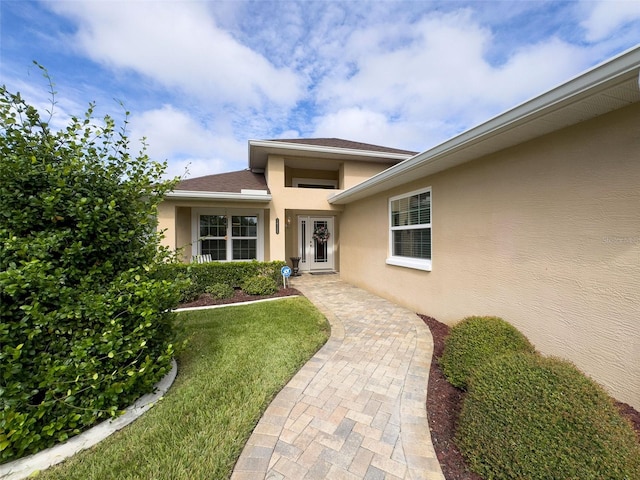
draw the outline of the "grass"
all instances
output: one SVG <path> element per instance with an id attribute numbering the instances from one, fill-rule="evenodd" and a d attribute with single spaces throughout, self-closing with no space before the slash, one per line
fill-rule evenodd
<path id="1" fill-rule="evenodd" d="M 38 478 L 46 480 L 61 479 L 119 479 L 169 479 L 173 480 L 224 479 L 229 477 L 246 441 L 261 415 L 275 395 L 307 360 L 325 343 L 330 331 L 326 320 L 307 299 L 300 297 L 272 302 L 180 313 L 179 318 L 184 324 L 189 343 L 178 359 L 179 372 L 174 384 L 162 401 L 131 425 L 110 437 L 92 449 L 80 453 L 60 465 L 41 472 Z"/>

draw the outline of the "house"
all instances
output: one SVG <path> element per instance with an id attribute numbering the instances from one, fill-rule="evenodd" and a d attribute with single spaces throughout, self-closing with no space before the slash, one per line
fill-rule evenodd
<path id="1" fill-rule="evenodd" d="M 610 391 L 614 397 L 640 410 L 640 47 L 636 47 L 537 97 L 424 152 L 418 154 L 336 141 L 339 145 L 311 144 L 308 140 L 249 142 L 250 171 L 234 175 L 258 175 L 259 187 L 232 192 L 234 200 L 215 197 L 216 192 L 188 184 L 169 198 L 161 212 L 161 222 L 175 238 L 173 246 L 187 245 L 199 236 L 195 226 L 217 221 L 201 216 L 246 205 L 258 226 L 257 247 L 265 259 L 286 259 L 294 255 L 303 257 L 305 270 L 336 268 L 344 280 L 451 325 L 468 315 L 499 315 L 520 329 L 542 353 L 567 358 Z M 327 226 L 331 235 L 325 244 L 311 240 L 318 226 Z M 241 231 L 242 217 L 231 221 Z M 192 245 L 190 254 L 199 254 Z"/>
<path id="2" fill-rule="evenodd" d="M 201 255 L 208 255 L 213 260 L 227 261 L 258 260 L 282 260 L 300 256 L 299 267 L 302 271 L 331 271 L 339 269 L 339 216 L 345 207 L 331 204 L 326 201 L 331 194 L 344 191 L 416 154 L 414 152 L 332 138 L 249 141 L 249 164 L 246 170 L 183 180 L 159 207 L 159 225 L 165 232 L 164 245 L 180 251 L 185 261 Z"/>

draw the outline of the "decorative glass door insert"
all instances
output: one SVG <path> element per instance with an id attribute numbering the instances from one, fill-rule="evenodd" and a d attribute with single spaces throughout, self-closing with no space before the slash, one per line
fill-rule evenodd
<path id="1" fill-rule="evenodd" d="M 330 270 L 334 269 L 334 238 L 333 234 L 334 224 L 334 219 L 331 217 L 299 217 L 298 222 L 299 256 L 301 257 L 300 264 L 300 270 L 304 271 L 323 270 Z"/>

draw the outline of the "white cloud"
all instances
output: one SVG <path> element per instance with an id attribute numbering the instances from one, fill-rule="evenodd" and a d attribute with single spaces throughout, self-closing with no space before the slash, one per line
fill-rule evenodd
<path id="1" fill-rule="evenodd" d="M 410 25 L 388 23 L 376 25 L 353 33 L 343 49 L 343 60 L 319 86 L 318 95 L 324 111 L 316 120 L 317 130 L 332 136 L 356 135 L 367 136 L 376 129 L 377 135 L 400 139 L 411 134 L 419 135 L 420 140 L 442 139 L 474 125 L 565 80 L 589 65 L 586 51 L 552 36 L 539 44 L 516 46 L 503 64 L 494 65 L 486 58 L 495 38 L 491 30 L 478 23 L 471 10 L 460 10 L 455 12 L 430 14 Z M 438 127 L 438 133 L 424 132 L 426 128 Z M 402 146 L 393 141 L 389 146 Z M 422 148 L 432 145 L 423 143 Z M 415 138 L 410 145 L 417 143 Z"/>
<path id="2" fill-rule="evenodd" d="M 616 34 L 618 29 L 624 25 L 640 18 L 640 1 L 636 0 L 602 0 L 585 2 L 585 6 L 591 8 L 589 15 L 581 24 L 586 31 L 586 39 L 591 42 L 599 41 Z"/>
<path id="3" fill-rule="evenodd" d="M 240 106 L 257 106 L 271 102 L 284 105 L 293 105 L 303 93 L 301 79 L 290 68 L 276 68 L 265 58 L 240 43 L 229 34 L 218 28 L 205 3 L 191 2 L 62 2 L 48 3 L 57 13 L 76 19 L 79 29 L 68 41 L 95 61 L 117 69 L 126 68 L 146 76 L 168 88 L 179 88 L 187 93 L 223 104 L 230 103 Z"/>
<path id="4" fill-rule="evenodd" d="M 135 141 L 145 137 L 148 145 L 147 153 L 153 160 L 162 161 L 172 159 L 168 173 L 172 176 L 183 176 L 186 167 L 188 166 L 188 177 L 211 174 L 246 168 L 247 153 L 246 140 L 238 141 L 229 133 L 224 133 L 224 126 L 203 124 L 188 114 L 169 105 L 134 115 L 130 119 L 131 131 L 129 137 Z"/>

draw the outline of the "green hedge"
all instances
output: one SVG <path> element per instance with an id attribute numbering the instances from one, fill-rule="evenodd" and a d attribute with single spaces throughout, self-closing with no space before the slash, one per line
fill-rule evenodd
<path id="1" fill-rule="evenodd" d="M 153 276 L 154 266 L 166 259 L 157 230 L 157 205 L 177 181 L 162 181 L 166 165 L 151 161 L 144 150 L 137 153 L 130 151 L 125 122 L 121 129 L 111 117 L 97 118 L 92 104 L 82 117 L 71 116 L 63 130 L 52 127 L 60 123 L 49 114 L 41 118 L 38 110 L 4 87 L 0 87 L 0 261 L 0 464 L 36 452 L 75 435 L 99 421 L 113 417 L 144 394 L 169 370 L 176 340 L 173 310 L 179 299 L 180 281 L 164 281 Z M 56 103 L 51 93 L 52 110 Z"/>
<path id="2" fill-rule="evenodd" d="M 440 362 L 443 372 L 451 384 L 459 388 L 466 388 L 469 377 L 474 369 L 486 361 L 507 353 L 524 352 L 534 353 L 534 347 L 523 334 L 514 327 L 499 317 L 490 317 L 474 316 L 466 318 L 451 329 L 450 334 L 445 341 L 445 346 Z"/>
<path id="3" fill-rule="evenodd" d="M 206 292 L 207 288 L 217 284 L 225 284 L 235 288 L 241 288 L 245 281 L 251 278 L 259 276 L 271 278 L 278 285 L 282 285 L 281 268 L 287 264 L 283 261 L 262 262 L 256 261 L 249 262 L 213 262 L 198 264 L 168 263 L 160 267 L 157 274 L 158 278 L 170 281 L 187 277 L 191 281 L 182 291 L 182 301 L 189 301 Z"/>
<path id="4" fill-rule="evenodd" d="M 495 358 L 478 367 L 472 375 L 459 420 L 456 441 L 471 468 L 484 478 L 501 479 L 565 479 L 594 480 L 606 479 L 635 480 L 640 479 L 640 446 L 631 425 L 621 416 L 604 390 L 568 362 L 559 359 L 519 353 Z"/>

